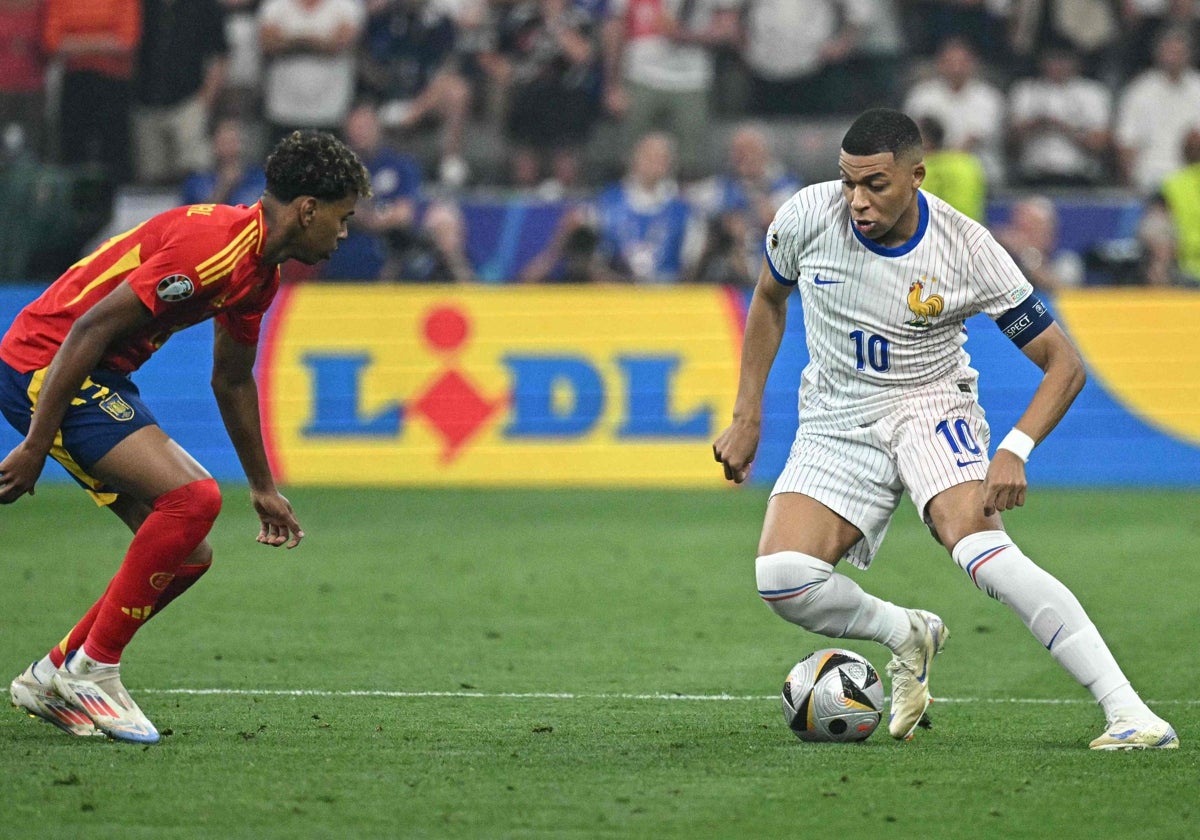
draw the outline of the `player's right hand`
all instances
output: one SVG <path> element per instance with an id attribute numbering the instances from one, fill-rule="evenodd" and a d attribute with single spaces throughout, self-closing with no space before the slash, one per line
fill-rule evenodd
<path id="1" fill-rule="evenodd" d="M 723 466 L 725 478 L 740 484 L 747 478 L 759 443 L 760 429 L 757 424 L 735 420 L 715 440 L 712 447 L 715 460 Z"/>
<path id="2" fill-rule="evenodd" d="M 12 450 L 0 463 L 0 504 L 11 504 L 27 493 L 32 495 L 36 484 L 45 465 L 46 453 L 39 454 L 32 452 L 22 443 Z"/>
<path id="3" fill-rule="evenodd" d="M 1024 462 L 1016 455 L 1004 449 L 998 449 L 989 465 L 985 480 L 981 488 L 983 513 L 986 518 L 998 512 L 1004 512 L 1024 505 L 1027 491 L 1027 481 Z"/>

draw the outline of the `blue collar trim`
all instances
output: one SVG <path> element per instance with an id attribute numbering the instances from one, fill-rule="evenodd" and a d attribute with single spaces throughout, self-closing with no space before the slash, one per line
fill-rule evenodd
<path id="1" fill-rule="evenodd" d="M 875 254 L 886 257 L 900 257 L 910 252 L 921 242 L 928 226 L 929 214 L 928 205 L 924 193 L 918 190 L 919 220 L 918 227 L 912 238 L 898 246 L 892 247 L 882 246 L 861 234 L 851 219 L 851 228 L 858 241 Z"/>

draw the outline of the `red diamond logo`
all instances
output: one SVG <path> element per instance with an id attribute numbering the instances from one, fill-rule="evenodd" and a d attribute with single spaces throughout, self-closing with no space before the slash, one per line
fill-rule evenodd
<path id="1" fill-rule="evenodd" d="M 505 399 L 487 401 L 470 382 L 456 371 L 449 371 L 438 378 L 431 388 L 410 406 L 413 413 L 423 415 L 443 440 L 442 463 L 449 463 L 457 457 L 461 449 L 490 419 L 506 403 Z"/>

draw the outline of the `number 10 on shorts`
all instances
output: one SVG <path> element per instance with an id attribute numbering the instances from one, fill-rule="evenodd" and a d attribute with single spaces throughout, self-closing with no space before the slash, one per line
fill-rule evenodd
<path id="1" fill-rule="evenodd" d="M 942 436 L 955 456 L 961 455 L 964 451 L 972 455 L 978 455 L 982 452 L 966 419 L 960 418 L 953 421 L 945 420 L 938 423 L 935 428 L 936 433 Z"/>

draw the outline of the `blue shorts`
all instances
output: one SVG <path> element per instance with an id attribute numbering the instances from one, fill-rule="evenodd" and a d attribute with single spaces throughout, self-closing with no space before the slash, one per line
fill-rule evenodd
<path id="1" fill-rule="evenodd" d="M 86 379 L 68 408 L 50 453 L 99 504 L 110 504 L 116 497 L 117 491 L 89 474 L 89 470 L 121 441 L 141 428 L 159 423 L 141 400 L 139 390 L 125 374 L 104 370 L 95 370 Z M 46 369 L 21 374 L 0 359 L 0 412 L 21 435 L 27 434 L 45 375 Z"/>

